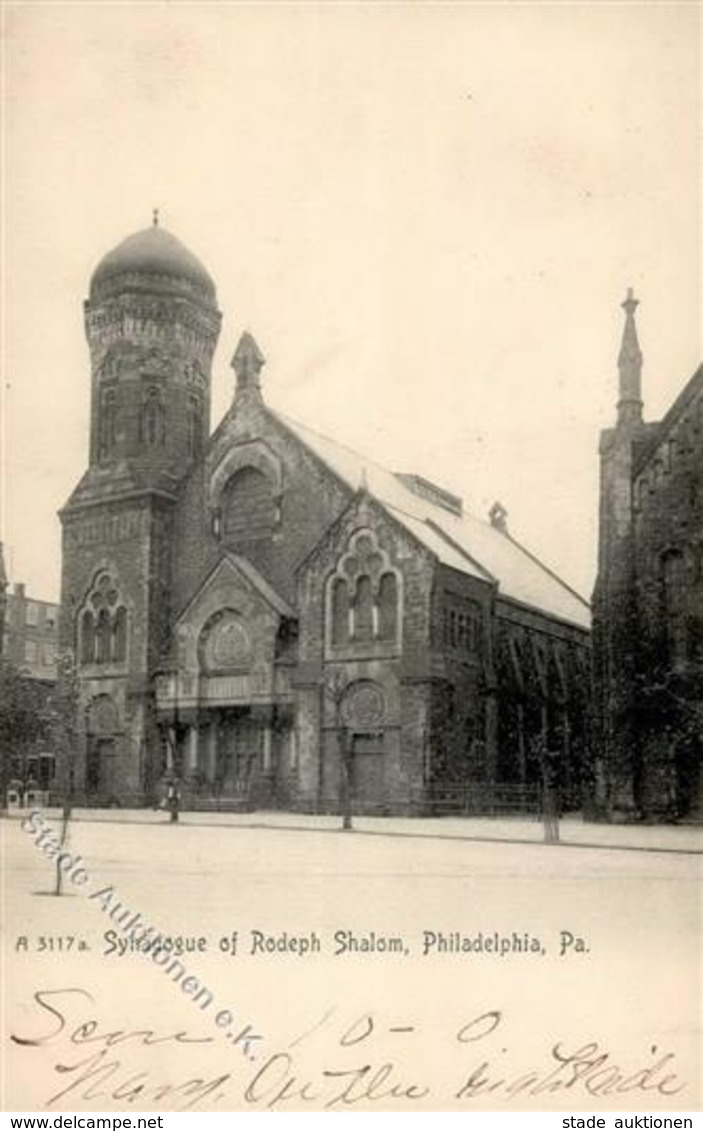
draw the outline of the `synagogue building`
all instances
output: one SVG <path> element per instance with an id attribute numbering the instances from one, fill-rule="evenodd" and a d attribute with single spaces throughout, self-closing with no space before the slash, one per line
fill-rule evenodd
<path id="1" fill-rule="evenodd" d="M 565 805 L 579 805 L 587 771 L 586 732 L 590 674 L 589 607 L 585 601 L 510 534 L 504 509 L 496 503 L 487 519 L 471 514 L 456 495 L 412 472 L 393 472 L 272 408 L 265 399 L 264 356 L 249 332 L 236 345 L 231 408 L 210 432 L 211 369 L 221 322 L 214 282 L 199 260 L 163 227 L 156 225 L 127 238 L 98 262 L 85 304 L 85 328 L 90 355 L 90 463 L 62 511 L 63 543 L 61 650 L 74 656 L 79 690 L 79 744 L 70 773 L 77 796 L 92 804 L 149 804 L 176 778 L 185 804 L 338 810 L 346 766 L 356 812 L 423 813 L 446 807 L 477 811 L 503 804 L 532 805 L 546 751 L 556 758 Z"/>

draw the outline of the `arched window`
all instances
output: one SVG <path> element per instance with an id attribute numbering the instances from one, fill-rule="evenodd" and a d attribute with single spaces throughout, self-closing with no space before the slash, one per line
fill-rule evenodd
<path id="1" fill-rule="evenodd" d="M 106 459 L 114 449 L 116 440 L 116 420 L 117 398 L 115 389 L 104 390 L 100 399 L 99 434 L 99 459 Z"/>
<path id="2" fill-rule="evenodd" d="M 354 608 L 354 636 L 356 640 L 371 640 L 373 636 L 374 622 L 372 589 L 370 577 L 363 574 L 357 581 Z"/>
<path id="3" fill-rule="evenodd" d="M 104 663 L 109 662 L 110 658 L 111 629 L 110 616 L 106 609 L 102 609 L 97 616 L 95 639 L 96 639 L 96 654 L 95 658 L 98 663 Z"/>
<path id="4" fill-rule="evenodd" d="M 90 610 L 86 610 L 82 615 L 80 622 L 80 638 L 79 651 L 81 662 L 85 664 L 93 663 L 95 660 L 95 624 L 93 615 Z"/>
<path id="5" fill-rule="evenodd" d="M 200 402 L 197 397 L 192 395 L 188 397 L 187 416 L 187 431 L 188 453 L 191 457 L 196 456 L 201 449 L 202 443 L 202 415 Z"/>
<path id="6" fill-rule="evenodd" d="M 222 494 L 222 516 L 221 527 L 223 536 L 228 539 L 247 541 L 270 537 L 277 523 L 278 510 L 269 479 L 263 472 L 251 466 L 247 466 L 237 471 L 228 481 Z"/>
<path id="7" fill-rule="evenodd" d="M 152 386 L 147 390 L 142 409 L 141 432 L 143 442 L 150 446 L 162 444 L 165 438 L 165 413 L 159 388 Z"/>
<path id="8" fill-rule="evenodd" d="M 349 637 L 349 611 L 350 605 L 348 583 L 340 577 L 333 582 L 332 593 L 332 607 L 331 611 L 332 627 L 332 643 L 338 645 L 346 642 Z"/>
<path id="9" fill-rule="evenodd" d="M 126 656 L 127 630 L 127 615 L 125 607 L 120 607 L 116 611 L 112 627 L 112 656 L 114 660 L 120 662 L 125 660 Z"/>
<path id="10" fill-rule="evenodd" d="M 463 651 L 466 645 L 466 616 L 461 613 L 457 613 L 457 647 Z"/>
<path id="11" fill-rule="evenodd" d="M 378 600 L 379 617 L 378 624 L 378 635 L 381 640 L 395 640 L 397 634 L 398 618 L 398 590 L 396 576 L 392 573 L 384 573 L 380 580 Z"/>
<path id="12" fill-rule="evenodd" d="M 119 582 L 111 570 L 102 568 L 94 577 L 91 589 L 78 621 L 77 645 L 80 662 L 86 664 L 106 664 L 125 661 L 127 653 L 127 636 L 128 622 L 127 611 L 120 593 Z"/>

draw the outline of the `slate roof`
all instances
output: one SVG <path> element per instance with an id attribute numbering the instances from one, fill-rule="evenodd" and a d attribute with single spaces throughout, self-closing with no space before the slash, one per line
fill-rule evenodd
<path id="1" fill-rule="evenodd" d="M 584 629 L 590 629 L 590 605 L 511 536 L 466 511 L 459 515 L 414 493 L 399 476 L 357 452 L 280 413 L 271 413 L 345 483 L 355 491 L 364 483 L 370 494 L 378 501 L 417 539 L 445 565 L 474 577 L 497 584 L 499 594 Z"/>

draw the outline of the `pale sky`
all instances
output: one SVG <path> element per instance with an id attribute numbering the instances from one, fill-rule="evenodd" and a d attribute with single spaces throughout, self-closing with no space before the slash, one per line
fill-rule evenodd
<path id="1" fill-rule="evenodd" d="M 91 272 L 105 251 L 150 222 L 151 211 L 201 259 L 214 278 L 224 321 L 213 373 L 213 427 L 230 402 L 234 383 L 229 361 L 242 329 L 252 331 L 266 357 L 264 392 L 269 404 L 398 470 L 419 472 L 464 497 L 468 509 L 483 515 L 496 498 L 508 508 L 510 530 L 588 598 L 595 569 L 599 429 L 613 423 L 622 302 L 628 285 L 637 291 L 647 419 L 661 416 L 700 361 L 700 7 L 692 4 L 163 4 L 70 4 L 6 3 L 4 36 L 3 287 L 4 453 L 3 532 L 11 577 L 40 598 L 58 597 L 60 546 L 57 513 L 87 465 L 89 373 L 81 314 Z"/>

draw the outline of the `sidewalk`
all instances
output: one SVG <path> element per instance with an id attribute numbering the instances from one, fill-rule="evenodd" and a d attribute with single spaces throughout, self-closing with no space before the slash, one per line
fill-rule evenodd
<path id="1" fill-rule="evenodd" d="M 357 816 L 353 822 L 353 832 L 344 835 L 365 835 L 536 844 L 543 844 L 543 831 L 541 821 L 528 817 L 375 817 Z M 623 825 L 588 823 L 575 816 L 569 816 L 560 821 L 560 848 L 607 849 L 703 854 L 703 826 L 687 825 Z M 341 833 L 341 817 L 277 811 L 262 811 L 247 813 L 229 813 L 182 811 L 178 820 L 181 825 L 220 828 L 287 830 Z M 150 809 L 113 809 L 75 809 L 71 818 L 75 821 L 169 826 L 168 814 Z M 21 810 L 10 813 L 11 819 L 21 819 L 27 812 Z M 60 819 L 60 810 L 48 810 L 45 815 Z"/>

